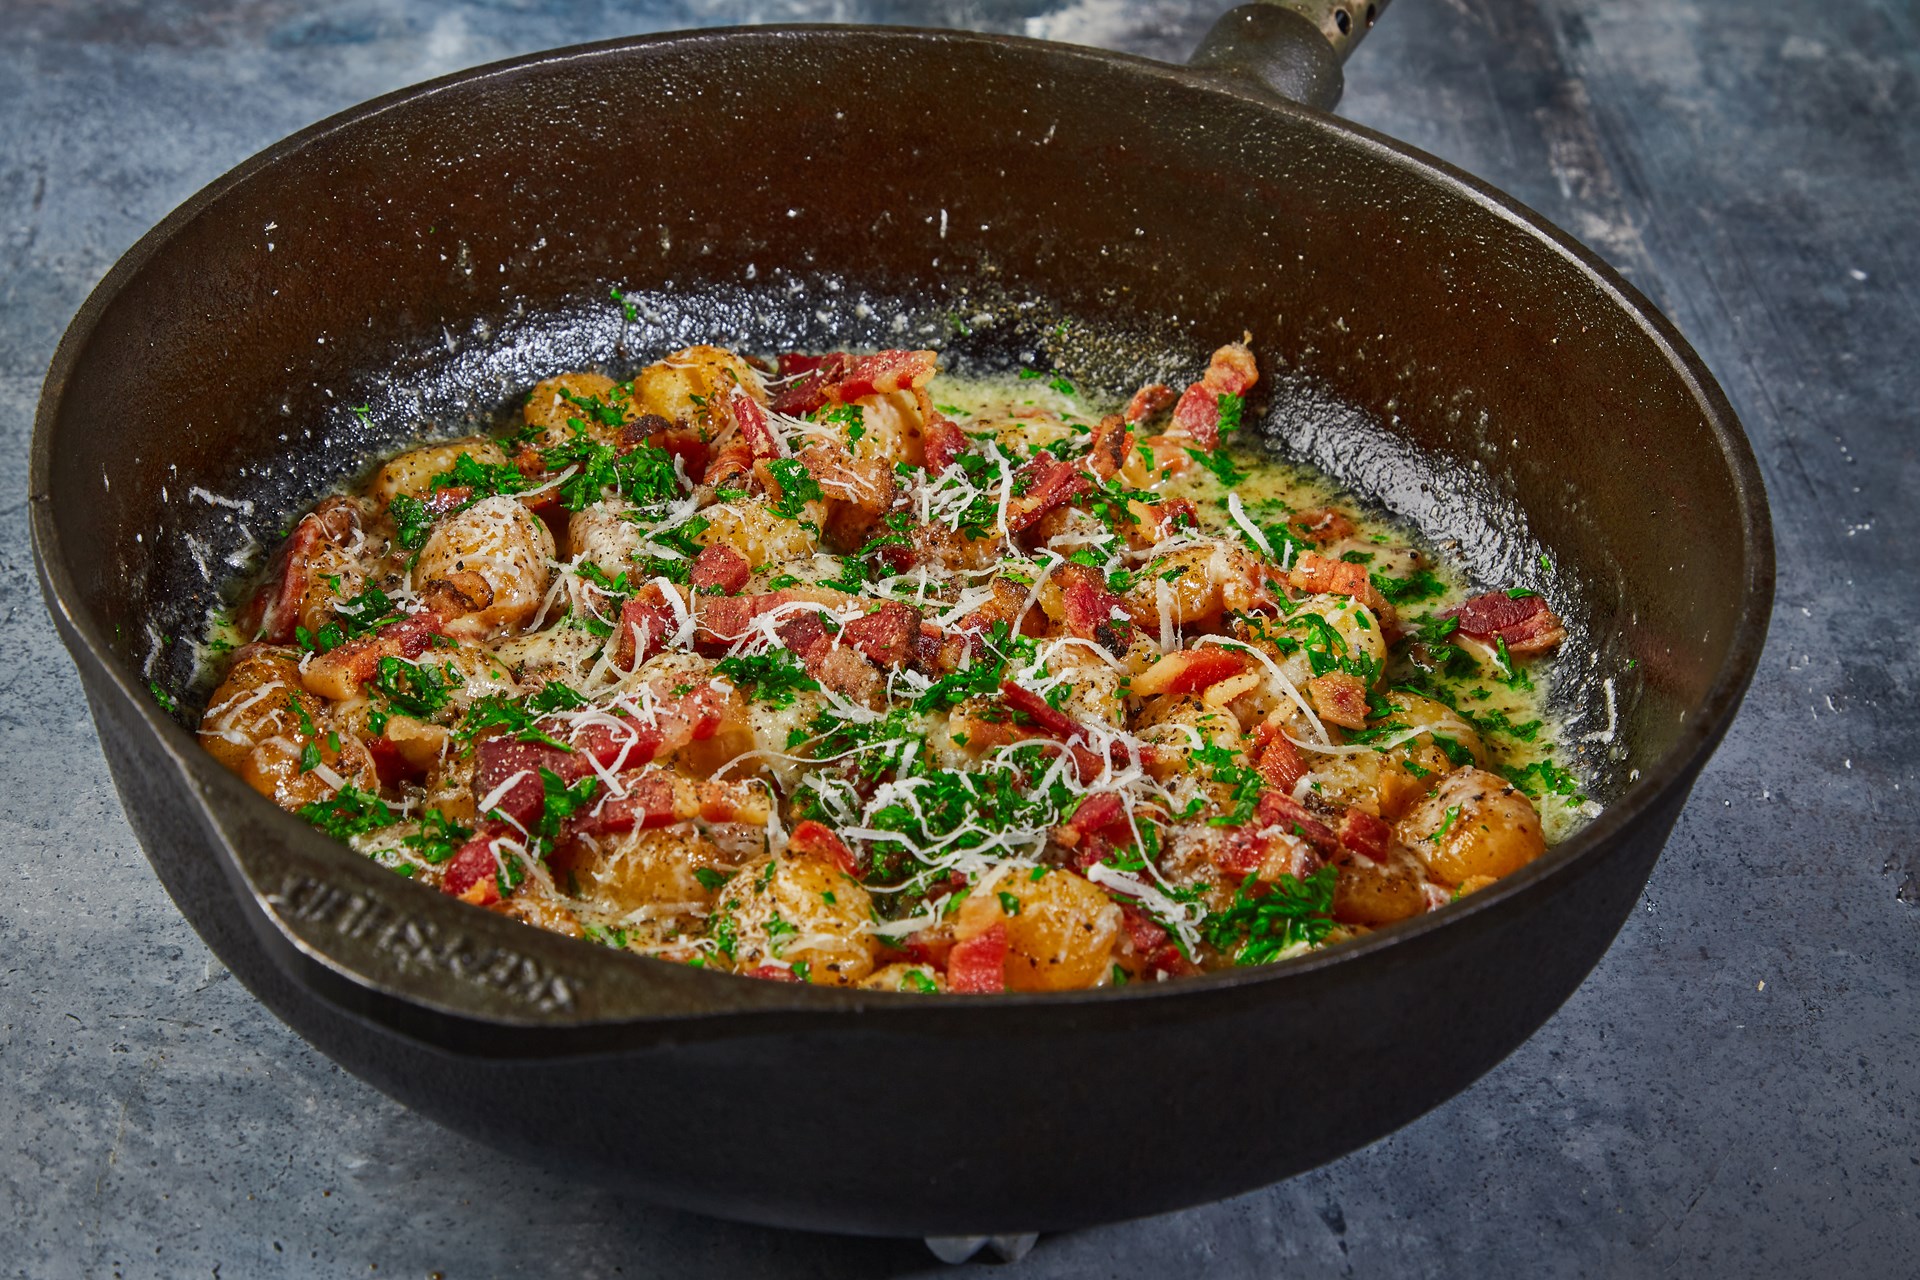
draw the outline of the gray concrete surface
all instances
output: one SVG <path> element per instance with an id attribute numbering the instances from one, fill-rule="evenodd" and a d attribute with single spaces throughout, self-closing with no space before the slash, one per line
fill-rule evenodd
<path id="1" fill-rule="evenodd" d="M 1909 1276 L 1920 1272 L 1920 851 L 1915 844 L 1916 402 L 1920 402 L 1920 196 L 1916 10 L 1892 0 L 1400 0 L 1351 67 L 1346 113 L 1484 175 L 1592 243 L 1670 312 L 1721 378 L 1755 440 L 1775 505 L 1782 575 L 1772 638 L 1745 712 L 1698 788 L 1638 912 L 1592 979 L 1541 1033 L 1462 1098 L 1375 1146 L 1295 1181 L 1179 1215 L 1042 1240 L 1024 1276 Z M 346 3 L 0 0 L 0 775 L 0 1276 L 822 1276 L 947 1273 L 915 1243 L 841 1240 L 730 1226 L 562 1184 L 436 1129 L 346 1076 L 275 1022 L 214 962 L 159 889 L 118 810 L 73 673 L 40 606 L 26 537 L 25 452 L 39 382 L 58 335 L 94 281 L 145 228 L 209 179 L 286 132 L 390 87 L 533 48 L 676 26 L 818 18 L 978 26 L 1179 56 L 1215 11 L 1206 0 L 650 0 L 350 0 Z"/>

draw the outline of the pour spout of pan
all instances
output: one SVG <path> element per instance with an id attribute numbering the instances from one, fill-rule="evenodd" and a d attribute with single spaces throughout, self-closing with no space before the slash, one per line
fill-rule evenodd
<path id="1" fill-rule="evenodd" d="M 1388 6 L 1386 0 L 1263 0 L 1231 9 L 1218 20 L 1188 59 L 1189 66 L 1243 88 L 1329 111 L 1339 102 L 1344 86 L 1342 64 Z"/>

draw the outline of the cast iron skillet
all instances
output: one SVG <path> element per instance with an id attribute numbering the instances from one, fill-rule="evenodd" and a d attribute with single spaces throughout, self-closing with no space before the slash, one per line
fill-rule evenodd
<path id="1" fill-rule="evenodd" d="M 615 42 L 507 62 L 381 98 L 273 146 L 187 202 L 121 259 L 79 313 L 51 364 L 32 449 L 32 521 L 46 600 L 81 673 L 126 812 L 169 893 L 225 964 L 300 1034 L 355 1073 L 449 1126 L 512 1151 L 716 1215 L 852 1233 L 960 1234 L 1066 1228 L 1198 1203 L 1293 1174 L 1379 1138 L 1467 1086 L 1542 1024 L 1595 964 L 1635 901 L 1693 780 L 1733 715 L 1762 643 L 1773 578 L 1768 516 L 1754 461 L 1723 394 L 1677 333 L 1610 269 L 1524 208 L 1424 155 L 1269 92 L 1271 84 L 1329 107 L 1358 16 L 1322 14 L 1336 45 L 1288 10 L 1254 4 L 1229 13 L 1189 69 L 1103 52 L 950 31 L 754 28 Z M 1576 839 L 1470 900 L 1317 957 L 1174 984 L 1056 996 L 928 999 L 745 981 L 612 952 L 475 911 L 375 868 L 252 793 L 195 745 L 188 645 L 227 565 L 369 452 L 495 413 L 540 376 L 592 364 L 621 372 L 693 340 L 761 350 L 942 343 L 954 365 L 1046 364 L 1119 392 L 1246 330 L 1267 373 L 1264 427 L 1279 447 L 1323 463 L 1441 537 L 1463 536 L 1485 580 L 1545 589 L 1579 636 L 1564 688 L 1607 811 Z"/>

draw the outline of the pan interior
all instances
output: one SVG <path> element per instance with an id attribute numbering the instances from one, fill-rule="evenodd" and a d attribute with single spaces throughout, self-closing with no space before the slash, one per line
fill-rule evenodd
<path id="1" fill-rule="evenodd" d="M 1555 692 L 1602 800 L 1657 763 L 1704 700 L 1736 641 L 1751 567 L 1742 558 L 1741 498 L 1706 407 L 1663 343 L 1578 261 L 1444 176 L 1315 117 L 1209 91 L 1182 74 L 1115 57 L 949 34 L 768 31 L 646 42 L 513 66 L 415 94 L 288 143 L 171 219 L 101 288 L 64 350 L 46 467 L 52 518 L 78 605 L 130 675 L 186 694 L 202 619 L 221 589 L 304 506 L 380 451 L 493 423 L 537 379 L 578 367 L 620 375 L 693 341 L 760 352 L 932 345 L 959 372 L 1045 366 L 1111 393 L 1192 376 L 1211 348 L 1248 330 L 1263 371 L 1262 430 L 1272 445 L 1408 519 L 1488 584 L 1542 590 L 1573 633 Z"/>

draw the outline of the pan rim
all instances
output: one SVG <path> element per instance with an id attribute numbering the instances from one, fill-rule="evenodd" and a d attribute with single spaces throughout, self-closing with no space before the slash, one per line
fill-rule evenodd
<path id="1" fill-rule="evenodd" d="M 250 156 L 188 197 L 135 242 L 90 291 L 54 351 L 38 402 L 30 452 L 29 503 L 33 550 L 48 606 L 103 673 L 173 756 L 194 743 L 188 731 L 159 710 L 128 666 L 114 657 L 104 632 L 84 610 L 50 508 L 53 437 L 67 383 L 105 313 L 129 282 L 203 211 L 249 180 L 328 138 L 399 108 L 555 64 L 576 65 L 660 47 L 831 40 L 891 42 L 906 47 L 963 43 L 1112 68 L 1230 97 L 1331 132 L 1375 162 L 1441 182 L 1508 226 L 1571 263 L 1655 345 L 1697 404 L 1730 475 L 1742 538 L 1743 606 L 1712 682 L 1665 753 L 1582 830 L 1532 863 L 1468 898 L 1333 948 L 1266 966 L 1216 972 L 1174 982 L 1068 992 L 945 997 L 931 1002 L 903 995 L 775 984 L 786 998 L 754 1009 L 716 1009 L 711 1016 L 756 1025 L 771 1016 L 890 1013 L 898 1010 L 1058 1007 L 1218 994 L 1352 964 L 1498 906 L 1598 855 L 1647 814 L 1687 791 L 1734 720 L 1764 648 L 1775 590 L 1775 555 L 1765 487 L 1753 448 L 1724 391 L 1676 326 L 1602 258 L 1519 200 L 1441 159 L 1362 125 L 1292 102 L 1260 94 L 1191 68 L 1126 53 L 1010 35 L 924 27 L 839 24 L 770 24 L 664 32 L 544 50 L 470 68 L 384 94 L 319 120 Z M 570 1018 L 485 1018 L 500 1025 L 578 1028 L 657 1024 L 661 1017 Z M 591 947 L 604 960 L 582 964 L 621 982 L 619 965 L 671 963 Z"/>

